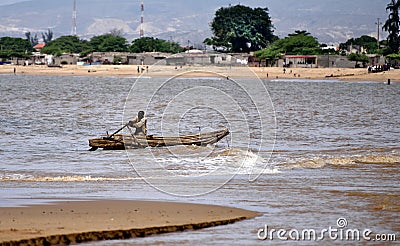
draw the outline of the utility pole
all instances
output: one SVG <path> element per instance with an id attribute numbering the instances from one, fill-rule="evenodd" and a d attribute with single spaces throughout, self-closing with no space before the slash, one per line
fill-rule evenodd
<path id="1" fill-rule="evenodd" d="M 380 18 L 377 18 L 377 22 L 375 23 L 377 26 L 377 40 L 378 50 L 380 50 L 380 26 L 382 23 L 380 22 Z"/>

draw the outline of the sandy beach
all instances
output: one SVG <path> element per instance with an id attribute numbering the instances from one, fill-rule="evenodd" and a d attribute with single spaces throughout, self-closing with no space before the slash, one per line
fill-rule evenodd
<path id="1" fill-rule="evenodd" d="M 193 230 L 232 223 L 245 219 L 256 217 L 258 213 L 240 209 L 220 206 L 183 203 L 143 201 L 99 200 L 97 201 L 72 201 L 12 208 L 0 207 L 0 245 L 33 245 L 66 244 L 100 240 L 123 239 L 146 236 L 156 234 L 189 230 Z"/>
<path id="2" fill-rule="evenodd" d="M 186 76 L 190 77 L 195 75 L 190 71 L 203 71 L 203 75 L 202 72 L 197 72 L 195 76 L 207 76 L 214 73 L 233 78 L 240 78 L 253 77 L 254 73 L 250 72 L 248 67 L 233 67 L 190 65 L 180 67 L 156 65 L 152 66 L 143 66 L 144 72 L 138 74 L 136 65 L 99 65 L 87 66 L 67 65 L 60 67 L 49 67 L 42 65 L 20 66 L 4 65 L 0 67 L 0 74 L 13 74 L 15 69 L 16 74 L 35 75 L 66 76 L 96 76 L 101 77 L 105 76 L 126 77 L 135 77 L 142 76 L 160 78 L 168 78 L 182 74 L 181 76 Z M 283 68 L 273 67 L 253 67 L 249 68 L 261 79 L 296 79 L 327 80 L 325 79 L 348 81 L 366 81 L 387 82 L 389 78 L 392 82 L 396 82 L 400 81 L 400 70 L 394 70 L 378 73 L 368 73 L 367 69 L 363 68 L 354 69 L 352 68 L 287 68 L 284 73 Z"/>

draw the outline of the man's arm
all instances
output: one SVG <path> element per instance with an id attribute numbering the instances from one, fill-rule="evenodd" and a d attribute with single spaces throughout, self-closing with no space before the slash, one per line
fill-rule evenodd
<path id="1" fill-rule="evenodd" d="M 147 120 L 145 117 L 140 120 L 140 121 L 133 124 L 133 127 L 139 128 L 143 126 L 144 126 Z M 136 120 L 137 122 L 137 119 Z"/>
<path id="2" fill-rule="evenodd" d="M 138 117 L 136 115 L 135 118 L 131 121 L 129 121 L 129 126 L 134 127 L 135 127 L 135 123 L 139 122 L 138 121 Z"/>

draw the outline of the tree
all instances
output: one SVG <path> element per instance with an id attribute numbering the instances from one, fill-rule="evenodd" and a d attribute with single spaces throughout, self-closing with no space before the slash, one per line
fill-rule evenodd
<path id="1" fill-rule="evenodd" d="M 51 41 L 52 41 L 53 37 L 53 33 L 49 28 L 47 32 L 48 33 L 42 33 L 42 37 L 43 41 L 46 45 Z"/>
<path id="2" fill-rule="evenodd" d="M 17 38 L 7 37 L 4 37 L 0 38 L 0 57 L 4 59 L 9 59 L 15 57 L 17 57 L 26 58 L 30 56 L 33 49 L 29 40 L 27 39 Z"/>
<path id="3" fill-rule="evenodd" d="M 388 19 L 385 23 L 383 27 L 383 30 L 387 31 L 389 34 L 387 39 L 388 43 L 388 51 L 385 53 L 397 53 L 399 52 L 400 40 L 399 36 L 400 32 L 399 28 L 400 26 L 400 19 L 399 14 L 400 4 L 400 0 L 391 0 L 391 2 L 387 5 L 386 10 L 390 12 Z"/>
<path id="4" fill-rule="evenodd" d="M 102 52 L 127 52 L 128 50 L 128 46 L 126 38 L 120 36 L 116 36 L 111 34 L 103 34 L 105 35 L 96 36 L 91 39 L 88 43 L 89 48 L 93 51 Z"/>
<path id="5" fill-rule="evenodd" d="M 123 31 L 122 29 L 113 28 L 110 32 L 111 35 L 113 36 L 122 37 Z"/>
<path id="6" fill-rule="evenodd" d="M 298 36 L 298 35 L 309 36 L 312 34 L 305 30 L 296 30 L 295 33 L 291 34 L 288 34 L 289 37 Z"/>
<path id="7" fill-rule="evenodd" d="M 357 62 L 361 62 L 363 63 L 363 67 L 365 67 L 365 64 L 369 62 L 369 58 L 366 55 L 362 54 L 357 54 L 353 53 L 348 56 L 348 60 L 352 61 L 356 61 L 356 65 L 354 66 L 359 67 Z"/>
<path id="8" fill-rule="evenodd" d="M 369 54 L 377 53 L 378 51 L 377 39 L 373 37 L 365 35 L 362 36 L 358 38 L 352 38 L 343 43 L 340 44 L 339 47 L 342 50 L 348 50 L 348 48 L 352 45 L 356 45 L 361 46 L 365 48 Z"/>
<path id="9" fill-rule="evenodd" d="M 211 29 L 213 33 L 214 37 L 205 39 L 203 43 L 217 47 L 222 47 L 233 52 L 242 52 L 258 50 L 264 48 L 277 39 L 277 38 L 273 33 L 273 26 L 268 12 L 268 8 L 252 8 L 241 5 L 237 5 L 231 7 L 221 8 L 216 11 L 215 16 L 211 24 Z"/>
<path id="10" fill-rule="evenodd" d="M 41 53 L 48 54 L 58 55 L 58 56 L 64 53 L 79 53 L 83 51 L 85 47 L 84 46 L 82 42 L 79 38 L 75 36 L 70 35 L 68 36 L 62 36 L 48 43 L 41 51 Z"/>
<path id="11" fill-rule="evenodd" d="M 390 65 L 396 67 L 394 68 L 398 68 L 399 67 L 400 59 L 400 54 L 398 53 L 396 54 L 390 54 L 386 56 L 387 60 L 388 58 L 389 60 Z"/>
<path id="12" fill-rule="evenodd" d="M 278 45 L 274 45 L 274 44 L 269 47 L 265 49 L 257 51 L 254 52 L 254 56 L 255 56 L 260 59 L 264 60 L 274 60 L 281 57 L 283 52 L 283 51 Z"/>
<path id="13" fill-rule="evenodd" d="M 30 42 L 32 47 L 38 44 L 39 42 L 37 35 L 36 33 L 35 36 L 31 36 L 33 35 L 29 32 L 26 32 L 25 35 L 26 36 L 28 41 Z"/>
<path id="14" fill-rule="evenodd" d="M 303 31 L 295 31 L 295 34 L 289 34 L 286 38 L 275 41 L 272 45 L 265 49 L 255 52 L 255 56 L 262 59 L 272 60 L 279 57 L 284 54 L 291 55 L 304 55 L 321 54 L 321 50 L 320 45 L 315 37 L 311 36 L 309 32 Z"/>
<path id="15" fill-rule="evenodd" d="M 130 52 L 136 53 L 147 52 L 159 52 L 174 53 L 178 53 L 183 51 L 183 50 L 178 43 L 174 42 L 166 41 L 164 40 L 151 37 L 143 37 L 133 41 L 131 46 L 130 48 Z"/>

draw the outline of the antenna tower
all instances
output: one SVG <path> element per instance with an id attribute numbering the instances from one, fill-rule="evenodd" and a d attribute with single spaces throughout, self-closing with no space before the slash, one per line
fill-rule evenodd
<path id="1" fill-rule="evenodd" d="M 141 15 L 140 30 L 140 36 L 141 38 L 144 37 L 144 0 L 142 0 L 141 3 Z"/>
<path id="2" fill-rule="evenodd" d="M 77 29 L 76 24 L 76 16 L 77 18 L 76 9 L 76 0 L 74 0 L 73 3 L 73 7 L 72 22 L 72 35 L 75 36 L 76 36 L 77 32 L 76 34 Z"/>

